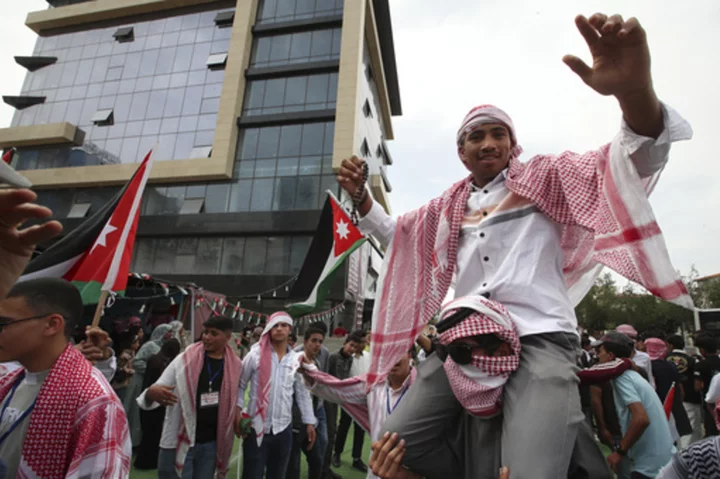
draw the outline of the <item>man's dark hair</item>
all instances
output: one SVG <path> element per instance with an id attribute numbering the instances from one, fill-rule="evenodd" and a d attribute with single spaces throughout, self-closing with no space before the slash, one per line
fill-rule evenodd
<path id="1" fill-rule="evenodd" d="M 694 343 L 696 347 L 701 348 L 707 353 L 712 354 L 717 353 L 717 341 L 711 334 L 704 332 L 696 334 Z"/>
<path id="2" fill-rule="evenodd" d="M 214 316 L 204 322 L 203 327 L 206 328 L 214 328 L 225 332 L 232 331 L 233 327 L 233 320 L 225 316 Z"/>
<path id="3" fill-rule="evenodd" d="M 584 349 L 587 346 L 589 346 L 591 342 L 588 334 L 583 333 L 581 337 L 581 345 Z"/>
<path id="4" fill-rule="evenodd" d="M 319 334 L 323 336 L 324 339 L 325 335 L 325 331 L 322 330 L 314 325 L 313 325 L 306 330 L 304 334 L 304 340 L 306 341 L 310 339 L 313 334 Z"/>
<path id="5" fill-rule="evenodd" d="M 348 337 L 346 341 L 364 342 L 367 333 L 363 330 L 354 330 Z"/>
<path id="6" fill-rule="evenodd" d="M 614 354 L 616 358 L 629 358 L 633 350 L 633 348 L 628 344 L 628 345 L 609 342 L 604 342 L 602 345 L 608 353 Z"/>
<path id="7" fill-rule="evenodd" d="M 169 338 L 161 347 L 160 353 L 170 360 L 174 359 L 180 352 L 180 342 L 174 338 Z"/>
<path id="8" fill-rule="evenodd" d="M 34 315 L 49 314 L 60 314 L 64 319 L 64 335 L 69 339 L 72 335 L 76 327 L 82 320 L 84 307 L 79 290 L 71 282 L 58 278 L 38 278 L 17 283 L 8 294 L 6 298 L 22 298 Z"/>
<path id="9" fill-rule="evenodd" d="M 246 335 L 251 335 L 254 329 L 254 327 L 250 326 L 245 326 L 243 329 L 243 334 Z"/>
<path id="10" fill-rule="evenodd" d="M 291 331 L 288 337 L 288 338 L 290 342 L 295 343 L 297 342 L 297 334 L 293 331 L 292 333 Z"/>
<path id="11" fill-rule="evenodd" d="M 328 328 L 326 324 L 322 321 L 319 322 L 315 323 L 310 327 L 320 330 L 321 332 L 322 330 L 323 335 L 326 336 L 328 332 Z"/>
<path id="12" fill-rule="evenodd" d="M 678 335 L 671 335 L 667 340 L 667 342 L 674 348 L 672 349 L 681 350 L 685 348 L 685 342 L 682 336 Z"/>

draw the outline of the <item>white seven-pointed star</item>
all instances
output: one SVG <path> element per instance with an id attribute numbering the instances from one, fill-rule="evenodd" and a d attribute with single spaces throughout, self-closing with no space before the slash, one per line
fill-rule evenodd
<path id="1" fill-rule="evenodd" d="M 348 223 L 346 223 L 342 220 L 339 220 L 337 224 L 337 233 L 339 237 L 346 240 L 349 234 Z"/>
<path id="2" fill-rule="evenodd" d="M 99 235 L 96 241 L 91 250 L 91 254 L 97 246 L 101 246 L 105 247 L 107 246 L 106 241 L 107 235 L 113 232 L 118 229 L 112 225 L 108 222 L 103 229 Z"/>

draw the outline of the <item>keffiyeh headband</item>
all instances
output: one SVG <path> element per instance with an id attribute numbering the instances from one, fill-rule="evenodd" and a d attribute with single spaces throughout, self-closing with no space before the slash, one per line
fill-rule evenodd
<path id="1" fill-rule="evenodd" d="M 519 145 L 517 140 L 515 128 L 511 118 L 508 114 L 499 108 L 492 105 L 481 105 L 473 108 L 465 117 L 456 135 L 456 141 L 458 148 L 462 147 L 465 136 L 482 125 L 490 123 L 501 123 L 507 127 L 510 135 L 513 148 L 510 155 L 514 158 L 518 157 L 523 151 Z"/>

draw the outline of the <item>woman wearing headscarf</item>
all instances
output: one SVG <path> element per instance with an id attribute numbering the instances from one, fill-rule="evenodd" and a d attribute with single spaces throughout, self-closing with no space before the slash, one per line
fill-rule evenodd
<path id="1" fill-rule="evenodd" d="M 142 433 L 141 443 L 135 461 L 135 468 L 144 470 L 157 469 L 159 446 L 162 433 L 165 413 L 165 407 L 159 407 L 152 410 L 140 410 L 140 418 Z M 164 343 L 159 353 L 151 357 L 147 362 L 147 366 L 143 384 L 143 390 L 154 384 L 159 378 L 167 366 L 180 352 L 180 342 L 175 338 L 171 338 Z"/>
<path id="2" fill-rule="evenodd" d="M 187 342 L 185 336 L 184 324 L 180 321 L 172 321 L 168 324 L 172 327 L 172 338 L 177 339 L 180 345 L 180 351 L 184 351 L 187 345 Z"/>
<path id="3" fill-rule="evenodd" d="M 163 324 L 156 327 L 153 331 L 149 341 L 142 346 L 136 355 L 133 364 L 134 374 L 128 386 L 123 402 L 130 428 L 133 447 L 139 446 L 141 437 L 141 430 L 139 412 L 139 407 L 137 406 L 136 399 L 142 392 L 143 381 L 147 366 L 147 362 L 151 357 L 160 352 L 162 346 L 166 341 L 172 337 L 172 326 L 169 324 Z"/>
<path id="4" fill-rule="evenodd" d="M 117 368 L 111 384 L 121 401 L 123 401 L 129 384 L 134 372 L 132 365 L 140 345 L 139 337 L 135 335 L 121 341 L 118 350 Z"/>

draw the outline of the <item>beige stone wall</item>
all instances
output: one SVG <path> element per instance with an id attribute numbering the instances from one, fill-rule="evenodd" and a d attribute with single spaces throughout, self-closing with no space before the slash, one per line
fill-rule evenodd
<path id="1" fill-rule="evenodd" d="M 76 126 L 68 122 L 59 123 L 25 126 L 10 128 L 4 128 L 0 129 L 0 148 L 37 146 L 42 145 L 49 145 L 70 143 L 78 145 L 82 144 L 84 137 L 84 132 Z"/>
<path id="2" fill-rule="evenodd" d="M 82 25 L 105 20 L 109 20 L 131 16 L 190 6 L 194 6 L 216 2 L 218 0 L 96 0 L 88 2 L 28 13 L 25 24 L 39 35 L 45 30 Z M 238 2 L 238 7 L 242 3 L 252 3 L 250 2 Z"/>

